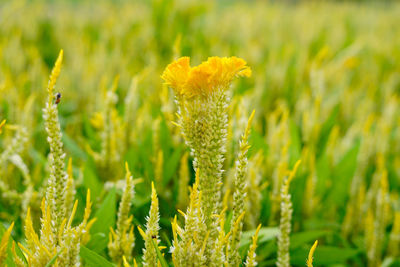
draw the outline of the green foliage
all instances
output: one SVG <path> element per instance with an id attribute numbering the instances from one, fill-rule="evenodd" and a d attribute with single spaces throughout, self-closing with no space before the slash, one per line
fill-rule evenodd
<path id="1" fill-rule="evenodd" d="M 110 227 L 114 227 L 115 226 L 116 216 L 115 218 L 116 210 L 116 190 L 117 189 L 113 188 L 108 193 L 94 215 L 94 217 L 98 219 L 96 221 L 91 229 L 92 233 L 103 233 L 108 234 Z"/>
<path id="2" fill-rule="evenodd" d="M 82 246 L 80 251 L 80 255 L 84 261 L 86 265 L 84 266 L 93 267 L 99 266 L 110 267 L 114 267 L 115 265 L 108 261 L 106 259 L 95 252 L 89 249 L 84 246 Z"/>

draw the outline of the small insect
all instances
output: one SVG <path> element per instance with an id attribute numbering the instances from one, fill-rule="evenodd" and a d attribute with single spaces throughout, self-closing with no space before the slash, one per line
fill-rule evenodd
<path id="1" fill-rule="evenodd" d="M 152 237 L 151 235 L 152 239 L 156 239 L 157 238 L 156 235 L 152 235 Z"/>
<path id="2" fill-rule="evenodd" d="M 61 93 L 57 93 L 55 97 L 56 97 L 55 104 L 59 105 L 58 104 L 60 103 L 61 99 Z"/>

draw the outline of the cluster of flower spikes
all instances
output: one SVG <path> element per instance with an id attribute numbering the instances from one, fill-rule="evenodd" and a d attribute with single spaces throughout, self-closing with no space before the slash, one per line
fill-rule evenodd
<path id="1" fill-rule="evenodd" d="M 221 197 L 221 189 L 224 159 L 226 151 L 228 118 L 227 109 L 230 102 L 228 89 L 235 77 L 243 76 L 247 77 L 251 76 L 251 71 L 244 60 L 236 57 L 223 58 L 213 57 L 195 67 L 190 67 L 190 58 L 183 57 L 169 64 L 162 75 L 166 85 L 174 90 L 178 107 L 178 114 L 179 120 L 177 124 L 180 128 L 194 159 L 193 166 L 198 177 L 198 189 L 201 194 L 199 202 L 201 218 L 198 219 L 205 224 L 206 229 L 202 231 L 207 233 L 206 243 L 204 243 L 205 249 L 201 249 L 204 264 L 210 264 L 226 262 L 227 255 L 220 250 L 228 246 L 228 238 L 222 234 L 220 222 L 224 220 Z M 233 227 L 240 225 L 234 222 Z M 188 215 L 193 210 L 188 210 Z M 200 248 L 202 242 L 198 242 Z"/>

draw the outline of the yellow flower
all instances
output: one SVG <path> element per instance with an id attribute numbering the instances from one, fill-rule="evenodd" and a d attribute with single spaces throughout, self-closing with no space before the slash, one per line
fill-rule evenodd
<path id="1" fill-rule="evenodd" d="M 242 59 L 235 57 L 222 57 L 211 57 L 206 61 L 195 67 L 190 67 L 190 57 L 182 57 L 167 66 L 161 77 L 165 82 L 165 84 L 173 88 L 177 95 L 181 95 L 186 97 L 201 96 L 206 96 L 218 90 L 226 90 L 234 78 L 238 76 L 243 76 L 247 77 L 251 76 L 251 69 L 246 65 L 247 63 Z"/>
<path id="2" fill-rule="evenodd" d="M 177 94 L 183 94 L 183 88 L 186 81 L 188 77 L 188 74 L 191 68 L 190 65 L 190 58 L 188 57 L 183 57 L 168 65 L 164 72 L 162 76 L 161 76 L 165 83 L 166 84 L 171 87 L 175 90 Z"/>
<path id="3" fill-rule="evenodd" d="M 4 120 L 0 122 L 0 135 L 2 133 L 2 129 L 6 122 L 6 120 Z"/>
<path id="4" fill-rule="evenodd" d="M 309 253 L 306 263 L 307 265 L 307 267 L 313 267 L 313 255 L 316 248 L 318 244 L 318 240 L 316 240 L 310 250 Z"/>

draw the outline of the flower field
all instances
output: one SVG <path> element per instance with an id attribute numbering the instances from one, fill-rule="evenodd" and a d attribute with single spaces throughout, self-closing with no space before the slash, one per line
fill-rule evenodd
<path id="1" fill-rule="evenodd" d="M 342 267 L 346 266 L 391 267 L 400 266 L 400 5 L 394 1 L 368 2 L 301 1 L 297 3 L 273 1 L 209 1 L 177 0 L 97 1 L 34 1 L 15 0 L 0 2 L 0 266 L 16 267 L 113 266 L 279 266 L 319 266 Z"/>

